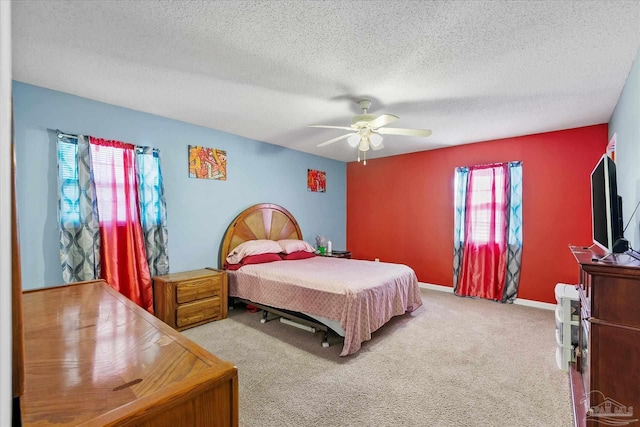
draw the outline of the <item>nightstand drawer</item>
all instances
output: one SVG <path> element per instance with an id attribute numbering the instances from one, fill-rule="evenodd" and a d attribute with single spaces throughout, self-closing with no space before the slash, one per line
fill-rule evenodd
<path id="1" fill-rule="evenodd" d="M 178 283 L 176 287 L 176 302 L 180 304 L 198 300 L 210 297 L 220 297 L 222 293 L 222 275 L 212 276 L 192 279 Z"/>
<path id="2" fill-rule="evenodd" d="M 221 299 L 217 297 L 213 298 L 210 298 L 180 305 L 176 310 L 176 323 L 177 327 L 181 327 L 195 324 L 204 321 L 216 318 L 220 316 L 221 303 Z"/>

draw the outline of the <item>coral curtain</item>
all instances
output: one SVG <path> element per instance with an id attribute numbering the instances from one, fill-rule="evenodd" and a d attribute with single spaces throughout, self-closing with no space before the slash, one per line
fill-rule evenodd
<path id="1" fill-rule="evenodd" d="M 96 192 L 91 171 L 91 152 L 88 138 L 79 134 L 76 141 L 59 136 L 57 142 L 58 164 L 58 213 L 60 237 L 60 251 L 63 281 L 67 283 L 98 279 L 100 275 L 100 249 L 101 245 L 96 196 Z"/>
<path id="2" fill-rule="evenodd" d="M 484 165 L 470 167 L 467 187 L 465 209 L 465 237 L 459 281 L 455 294 L 462 296 L 473 296 L 502 301 L 506 277 L 508 224 L 507 217 L 509 213 L 508 202 L 510 195 L 508 163 L 499 165 Z"/>
<path id="3" fill-rule="evenodd" d="M 101 239 L 101 256 L 102 260 L 101 277 L 115 289 L 149 312 L 153 313 L 153 300 L 151 278 L 145 254 L 144 241 L 139 214 L 139 205 L 137 193 L 138 186 L 136 176 L 135 149 L 133 145 L 90 137 L 92 166 L 97 196 Z"/>
<path id="4" fill-rule="evenodd" d="M 141 223 L 145 241 L 146 258 L 151 276 L 164 275 L 169 274 L 167 214 L 162 175 L 161 171 L 159 150 L 148 147 L 137 147 L 136 151 L 137 171 L 137 176 L 139 188 L 138 194 L 139 196 Z"/>

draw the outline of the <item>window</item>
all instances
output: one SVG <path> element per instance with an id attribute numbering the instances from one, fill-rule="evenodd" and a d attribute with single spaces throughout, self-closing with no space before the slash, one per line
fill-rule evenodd
<path id="1" fill-rule="evenodd" d="M 127 196 L 125 192 L 126 187 L 135 183 L 135 169 L 132 163 L 125 168 L 125 154 L 123 149 L 115 147 L 91 145 L 91 163 L 99 209 L 100 222 L 123 222 L 127 220 L 126 210 L 127 206 L 134 212 L 137 208 L 137 201 L 135 197 L 129 197 L 127 204 L 115 202 L 119 200 L 125 200 Z M 78 175 L 77 154 L 77 144 L 72 140 L 64 140 L 60 139 L 58 145 L 58 163 L 61 195 L 60 200 L 60 221 L 64 224 L 80 224 L 80 219 L 79 207 L 81 192 Z M 141 219 L 143 227 L 161 224 L 161 209 L 160 205 L 161 189 L 160 162 L 157 151 L 149 150 L 146 154 L 139 152 L 137 158 L 137 165 L 140 173 L 138 177 L 140 193 Z"/>
<path id="2" fill-rule="evenodd" d="M 135 175 L 134 160 L 131 155 L 134 151 L 117 147 L 96 145 L 91 144 L 91 159 L 94 178 L 100 223 L 126 223 L 137 210 L 135 194 L 137 190 L 134 186 L 135 182 Z"/>
<path id="3" fill-rule="evenodd" d="M 499 214 L 505 211 L 505 192 L 499 190 L 504 188 L 504 184 L 505 176 L 502 168 L 491 168 L 474 170 L 470 175 L 468 202 L 467 208 L 472 222 L 470 241 L 477 244 L 496 243 L 503 243 L 506 224 L 506 219 L 504 214 Z"/>
<path id="4" fill-rule="evenodd" d="M 454 176 L 455 181 L 454 206 L 454 250 L 453 265 L 454 293 L 463 296 L 475 296 L 505 302 L 511 302 L 516 298 L 519 280 L 522 251 L 522 162 L 509 162 L 456 168 Z"/>
<path id="5" fill-rule="evenodd" d="M 163 195 L 162 186 L 162 181 L 159 155 L 157 150 L 145 149 L 137 148 L 137 161 L 139 188 L 139 201 L 141 208 L 141 221 L 144 229 L 153 226 L 158 226 L 162 224 L 162 200 Z"/>
<path id="6" fill-rule="evenodd" d="M 60 191 L 61 193 L 59 210 L 60 214 L 60 222 L 63 224 L 80 224 L 79 204 L 80 192 L 78 177 L 78 169 L 76 165 L 77 151 L 77 143 L 59 140 L 58 147 L 58 169 L 60 184 Z"/>

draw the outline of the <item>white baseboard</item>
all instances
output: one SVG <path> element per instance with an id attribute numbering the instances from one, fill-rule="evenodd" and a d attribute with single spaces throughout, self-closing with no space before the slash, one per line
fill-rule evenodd
<path id="1" fill-rule="evenodd" d="M 555 310 L 557 306 L 556 304 L 546 303 L 533 300 L 530 300 L 517 298 L 514 302 L 514 304 L 520 305 L 537 308 L 548 310 Z"/>
<path id="2" fill-rule="evenodd" d="M 420 282 L 419 283 L 419 287 L 422 288 L 439 291 L 444 292 L 453 293 L 453 288 L 448 286 L 438 285 Z"/>
<path id="3" fill-rule="evenodd" d="M 542 302 L 531 300 L 516 298 L 514 304 L 537 308 L 548 310 L 555 310 L 556 304 Z M 444 292 L 453 293 L 453 288 L 448 286 L 439 285 L 419 282 L 419 287 L 426 289 Z"/>

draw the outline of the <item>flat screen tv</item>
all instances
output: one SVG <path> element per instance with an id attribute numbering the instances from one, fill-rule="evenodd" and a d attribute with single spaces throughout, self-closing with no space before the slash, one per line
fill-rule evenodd
<path id="1" fill-rule="evenodd" d="M 591 174 L 592 206 L 592 222 L 593 242 L 605 250 L 609 253 L 620 253 L 625 252 L 628 248 L 628 242 L 623 239 L 622 201 L 617 192 L 616 166 L 612 159 L 605 154 L 601 158 Z"/>

